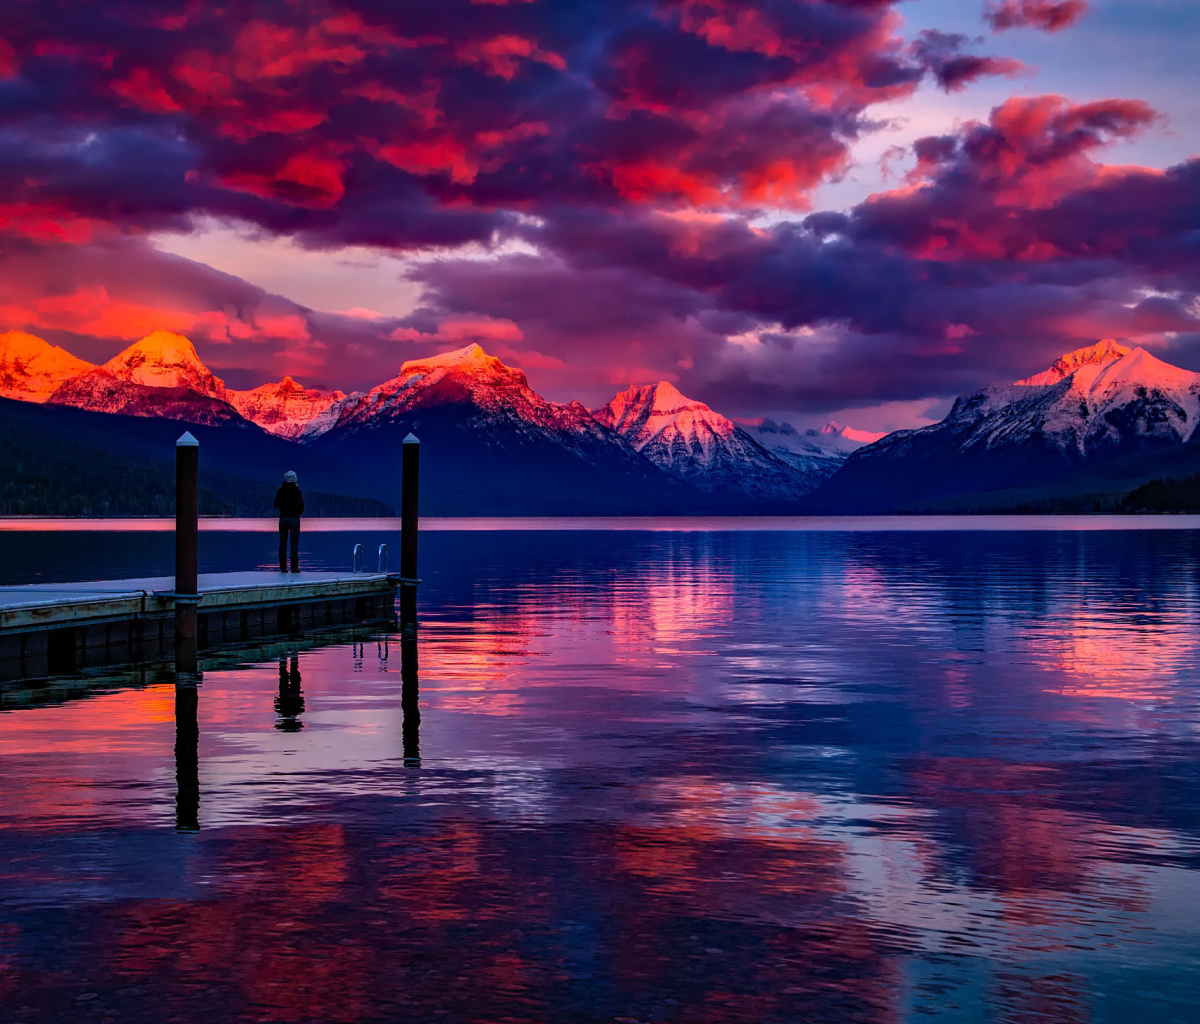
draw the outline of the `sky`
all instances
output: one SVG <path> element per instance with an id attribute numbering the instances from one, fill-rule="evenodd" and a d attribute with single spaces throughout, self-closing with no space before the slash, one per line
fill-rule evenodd
<path id="1" fill-rule="evenodd" d="M 524 371 L 547 397 L 599 406 L 625 385 L 665 380 L 733 417 L 768 415 L 810 427 L 832 418 L 865 429 L 895 429 L 940 419 L 956 395 L 1042 370 L 1058 355 L 1108 336 L 1200 371 L 1200 71 L 1200 5 L 1191 0 L 296 0 L 248 0 L 223 6 L 187 0 L 0 0 L 0 330 L 27 330 L 98 362 L 156 328 L 187 333 L 209 365 L 236 388 L 292 376 L 310 385 L 362 390 L 395 375 L 403 361 L 475 342 Z"/>

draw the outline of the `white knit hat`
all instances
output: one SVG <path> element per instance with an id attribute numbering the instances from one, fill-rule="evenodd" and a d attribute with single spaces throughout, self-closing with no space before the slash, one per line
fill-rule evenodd
<path id="1" fill-rule="evenodd" d="M 297 483 L 297 474 L 293 471 L 286 471 L 283 477 L 284 482 Z"/>

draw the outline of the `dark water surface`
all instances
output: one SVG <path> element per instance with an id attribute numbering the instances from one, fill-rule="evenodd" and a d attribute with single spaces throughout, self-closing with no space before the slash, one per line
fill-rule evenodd
<path id="1" fill-rule="evenodd" d="M 1172 531 L 812 532 L 433 531 L 422 538 L 421 632 L 416 650 L 387 635 L 326 634 L 207 659 L 194 710 L 166 672 L 138 671 L 0 693 L 0 1020 L 27 1021 L 842 1022 L 1200 1022 L 1200 533 Z M 170 571 L 170 534 L 0 531 L 0 582 Z M 245 568 L 274 559 L 270 534 L 223 532 L 203 536 L 205 569 Z M 308 566 L 344 568 L 352 542 L 399 544 L 368 523 L 351 533 L 306 534 Z"/>

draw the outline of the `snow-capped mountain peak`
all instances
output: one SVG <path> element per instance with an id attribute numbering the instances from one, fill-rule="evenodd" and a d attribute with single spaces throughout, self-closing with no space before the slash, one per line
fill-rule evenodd
<path id="1" fill-rule="evenodd" d="M 878 439 L 879 435 L 843 427 L 832 421 L 819 429 L 798 430 L 790 423 L 781 423 L 768 418 L 745 424 L 743 428 L 751 437 L 775 455 L 815 482 L 821 482 L 834 474 L 851 454 L 865 444 Z"/>
<path id="2" fill-rule="evenodd" d="M 1060 356 L 1051 367 L 1040 373 L 1016 382 L 1016 386 L 1044 386 L 1056 384 L 1085 367 L 1094 367 L 1097 372 L 1103 367 L 1130 354 L 1130 349 L 1120 345 L 1111 339 L 1105 339 L 1097 343 Z"/>
<path id="3" fill-rule="evenodd" d="M 201 361 L 191 341 L 182 335 L 167 331 L 156 331 L 136 342 L 103 364 L 100 369 L 116 379 L 145 386 L 168 388 L 182 387 L 203 395 L 224 400 L 227 394 L 224 382 L 215 376 Z"/>
<path id="4" fill-rule="evenodd" d="M 429 372 L 437 368 L 454 367 L 462 369 L 489 368 L 503 367 L 505 365 L 498 358 L 488 355 L 478 343 L 472 343 L 461 349 L 414 360 L 409 360 L 402 364 L 402 373 Z"/>
<path id="5" fill-rule="evenodd" d="M 620 434 L 639 452 L 654 441 L 670 446 L 680 439 L 694 449 L 697 456 L 704 458 L 711 439 L 731 437 L 737 429 L 734 423 L 702 403 L 685 397 L 669 382 L 660 382 L 655 385 L 635 385 L 617 395 L 607 406 L 596 413 L 598 421 Z"/>
<path id="6" fill-rule="evenodd" d="M 652 385 L 635 385 L 620 393 L 605 407 L 594 414 L 598 421 L 622 437 L 628 444 L 662 470 L 704 491 L 739 491 L 758 500 L 793 500 L 812 489 L 817 481 L 767 449 L 744 430 L 703 403 L 684 396 L 668 381 Z"/>
<path id="7" fill-rule="evenodd" d="M 8 331 L 0 335 L 0 397 L 43 403 L 65 381 L 93 369 L 91 364 L 36 336 L 18 331 Z"/>
<path id="8" fill-rule="evenodd" d="M 830 421 L 821 428 L 819 433 L 827 437 L 835 437 L 842 438 L 857 445 L 863 445 L 872 443 L 886 436 L 886 432 L 872 432 L 841 425 L 834 421 Z"/>
<path id="9" fill-rule="evenodd" d="M 333 407 L 346 397 L 344 392 L 306 388 L 289 376 L 285 376 L 280 382 L 261 386 L 247 391 L 227 391 L 227 399 L 241 415 L 271 433 L 293 439 L 320 433 L 331 424 Z"/>

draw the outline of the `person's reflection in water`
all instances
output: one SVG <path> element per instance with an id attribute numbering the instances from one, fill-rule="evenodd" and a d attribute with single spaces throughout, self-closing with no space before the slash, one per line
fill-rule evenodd
<path id="1" fill-rule="evenodd" d="M 290 660 L 286 654 L 279 658 L 279 692 L 275 702 L 275 710 L 280 717 L 275 724 L 276 728 L 286 732 L 298 732 L 305 726 L 298 718 L 306 710 L 301 688 L 301 678 L 297 653 L 291 653 Z"/>

